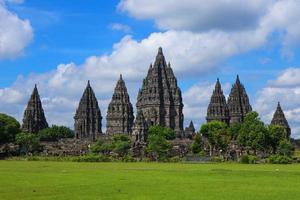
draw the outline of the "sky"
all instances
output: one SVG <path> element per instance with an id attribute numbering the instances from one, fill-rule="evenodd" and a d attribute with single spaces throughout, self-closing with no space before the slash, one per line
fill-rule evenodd
<path id="1" fill-rule="evenodd" d="M 122 74 L 127 86 L 132 104 L 135 105 L 137 93 L 148 70 L 150 63 L 154 61 L 158 48 L 162 47 L 166 60 L 170 62 L 183 94 L 185 125 L 192 119 L 197 129 L 204 123 L 208 104 L 217 78 L 219 77 L 225 94 L 227 97 L 238 73 L 247 91 L 253 109 L 258 112 L 265 123 L 269 125 L 279 100 L 292 129 L 292 137 L 300 139 L 300 0 L 254 0 L 250 1 L 234 0 L 161 0 L 75 0 L 69 1 L 53 0 L 49 1 L 31 0 L 0 0 L 0 112 L 14 116 L 21 122 L 25 108 L 35 83 L 38 87 L 48 123 L 73 127 L 73 116 L 88 79 L 90 80 L 100 105 L 105 131 L 105 116 L 118 76 Z"/>

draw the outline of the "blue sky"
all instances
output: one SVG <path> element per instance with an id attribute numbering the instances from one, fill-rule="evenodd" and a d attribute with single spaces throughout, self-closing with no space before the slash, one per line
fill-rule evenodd
<path id="1" fill-rule="evenodd" d="M 207 106 L 215 80 L 219 77 L 223 85 L 224 92 L 227 96 L 237 74 L 240 75 L 250 97 L 252 106 L 258 111 L 265 122 L 268 124 L 276 107 L 276 102 L 280 100 L 290 122 L 295 137 L 300 137 L 300 100 L 300 80 L 294 77 L 300 76 L 300 48 L 300 15 L 297 10 L 300 6 L 299 0 L 280 1 L 274 0 L 260 0 L 248 2 L 244 4 L 238 0 L 222 1 L 211 1 L 205 4 L 200 0 L 188 0 L 184 3 L 179 0 L 169 1 L 147 0 L 112 0 L 108 1 L 84 0 L 63 1 L 59 0 L 44 1 L 36 0 L 0 0 L 0 45 L 2 37 L 4 45 L 0 46 L 0 64 L 1 70 L 0 93 L 0 112 L 11 114 L 21 121 L 23 111 L 34 84 L 38 84 L 47 118 L 50 123 L 72 126 L 73 121 L 72 117 L 87 80 L 90 79 L 100 104 L 102 115 L 106 116 L 106 107 L 109 102 L 116 79 L 121 72 L 124 76 L 133 104 L 135 104 L 137 91 L 150 64 L 154 59 L 159 46 L 163 47 L 166 58 L 172 65 L 183 93 L 185 108 L 185 125 L 192 119 L 197 126 L 204 122 Z"/>

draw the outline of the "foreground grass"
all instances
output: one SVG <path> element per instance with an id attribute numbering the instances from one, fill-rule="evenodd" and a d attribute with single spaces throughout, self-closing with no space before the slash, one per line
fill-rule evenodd
<path id="1" fill-rule="evenodd" d="M 152 163 L 89 163 L 22 161 L 0 161 L 0 200 L 13 199 L 26 199 L 30 200 L 41 199 L 69 199 L 73 200 L 92 199 L 178 199 L 182 200 L 201 199 L 209 200 L 214 199 L 247 200 L 251 199 L 280 200 L 284 199 L 289 200 L 295 199 L 300 200 L 300 165 L 253 165 L 231 164 L 178 164 L 170 163 L 166 164 Z"/>

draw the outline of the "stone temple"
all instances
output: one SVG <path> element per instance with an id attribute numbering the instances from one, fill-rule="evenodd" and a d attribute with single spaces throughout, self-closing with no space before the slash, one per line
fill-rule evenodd
<path id="1" fill-rule="evenodd" d="M 48 127 L 48 124 L 45 117 L 44 112 L 38 91 L 36 84 L 29 100 L 27 107 L 25 110 L 23 119 L 22 130 L 24 132 L 33 133 L 37 133 L 41 130 Z"/>
<path id="2" fill-rule="evenodd" d="M 133 110 L 124 80 L 122 79 L 122 75 L 120 75 L 120 79 L 118 81 L 113 94 L 112 99 L 108 107 L 107 115 L 106 119 L 107 119 L 106 123 L 107 129 L 106 133 L 110 135 L 117 134 L 131 134 L 134 119 Z"/>
<path id="3" fill-rule="evenodd" d="M 223 122 L 227 124 L 229 123 L 229 112 L 225 97 L 223 93 L 219 79 L 218 78 L 212 95 L 211 98 L 207 111 L 207 116 L 206 118 L 207 122 L 210 122 L 215 120 Z"/>
<path id="4" fill-rule="evenodd" d="M 102 133 L 101 126 L 102 126 L 101 122 L 102 118 L 100 110 L 98 104 L 98 102 L 89 81 L 88 82 L 87 86 L 81 98 L 78 108 L 77 108 L 75 116 L 74 115 L 75 123 L 74 127 L 75 129 L 75 138 L 80 139 L 81 139 L 85 138 L 94 140 Z"/>
<path id="5" fill-rule="evenodd" d="M 181 91 L 177 84 L 177 80 L 169 63 L 168 65 L 163 54 L 162 48 L 159 48 L 157 56 L 153 66 L 151 64 L 146 77 L 143 81 L 142 87 L 139 91 L 136 104 L 137 112 L 142 112 L 144 117 L 147 122 L 149 126 L 154 125 L 159 125 L 170 128 L 176 131 L 178 135 L 181 135 L 183 130 L 183 120 L 184 118 L 182 110 L 183 110 L 182 96 Z"/>
<path id="6" fill-rule="evenodd" d="M 238 123 L 243 121 L 247 113 L 252 111 L 252 108 L 249 102 L 249 100 L 248 96 L 244 87 L 241 83 L 239 79 L 239 76 L 237 76 L 235 84 L 232 87 L 227 103 L 229 111 L 229 119 L 231 124 L 234 123 Z"/>
<path id="7" fill-rule="evenodd" d="M 291 134 L 291 130 L 287 120 L 283 111 L 281 107 L 280 102 L 278 102 L 277 108 L 273 116 L 273 118 L 271 122 L 272 125 L 278 125 L 284 127 L 286 129 L 287 137 L 288 138 L 289 138 Z"/>
<path id="8" fill-rule="evenodd" d="M 219 79 L 217 80 L 207 111 L 207 115 L 206 119 L 208 123 L 215 120 L 223 122 L 229 124 L 242 122 L 247 113 L 252 111 L 252 108 L 249 102 L 249 99 L 243 84 L 240 83 L 239 76 L 237 76 L 235 84 L 232 86 L 230 94 L 226 104 L 226 99 L 223 93 Z"/>

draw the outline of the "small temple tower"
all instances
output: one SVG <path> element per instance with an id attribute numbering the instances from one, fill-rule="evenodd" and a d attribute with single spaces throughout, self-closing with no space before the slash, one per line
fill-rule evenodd
<path id="1" fill-rule="evenodd" d="M 207 115 L 206 119 L 208 123 L 209 122 L 214 121 L 214 120 L 223 122 L 227 124 L 229 123 L 229 111 L 226 103 L 226 99 L 223 93 L 219 79 L 217 79 L 217 81 L 215 85 L 215 88 L 211 97 L 211 98 L 207 111 Z"/>
<path id="2" fill-rule="evenodd" d="M 286 129 L 287 137 L 288 138 L 289 138 L 291 134 L 291 130 L 287 120 L 283 111 L 281 107 L 280 102 L 278 102 L 277 108 L 273 116 L 273 118 L 271 122 L 272 125 L 278 125 L 284 127 Z"/>
<path id="3" fill-rule="evenodd" d="M 159 125 L 170 128 L 176 131 L 177 135 L 181 135 L 183 131 L 183 109 L 182 96 L 181 91 L 177 84 L 177 80 L 170 65 L 166 63 L 165 58 L 163 54 L 162 48 L 159 48 L 154 65 L 151 64 L 146 77 L 143 81 L 142 87 L 139 91 L 137 101 L 137 112 L 142 111 L 144 117 L 147 122 L 149 122 L 149 126 L 154 125 Z"/>
<path id="4" fill-rule="evenodd" d="M 81 139 L 85 138 L 94 140 L 96 139 L 98 135 L 102 133 L 101 128 L 102 125 L 101 122 L 102 119 L 101 114 L 96 97 L 90 85 L 90 84 L 89 80 L 86 88 L 82 96 L 74 117 L 75 121 L 74 130 L 75 128 L 75 136 L 77 139 Z"/>
<path id="5" fill-rule="evenodd" d="M 137 143 L 145 143 L 147 139 L 147 132 L 148 128 L 147 123 L 143 115 L 143 113 L 142 111 L 138 111 L 134 124 L 132 135 L 133 140 Z"/>
<path id="6" fill-rule="evenodd" d="M 107 125 L 107 134 L 111 135 L 114 134 L 131 134 L 132 130 L 133 122 L 134 120 L 133 109 L 127 90 L 124 80 L 122 79 L 122 75 L 120 75 L 120 77 L 115 88 L 114 93 L 112 97 L 112 99 L 108 107 L 107 115 L 106 119 L 107 119 L 106 127 Z"/>
<path id="7" fill-rule="evenodd" d="M 228 107 L 229 111 L 230 123 L 238 123 L 243 121 L 247 113 L 252 111 L 252 108 L 249 102 L 249 100 L 248 96 L 244 87 L 241 83 L 239 79 L 239 76 L 237 76 L 235 84 L 232 87 L 228 100 Z"/>
<path id="8" fill-rule="evenodd" d="M 185 128 L 185 137 L 188 138 L 192 139 L 195 134 L 195 130 L 194 126 L 193 121 L 191 121 L 188 127 Z"/>
<path id="9" fill-rule="evenodd" d="M 48 124 L 45 117 L 44 112 L 38 91 L 36 84 L 28 102 L 27 108 L 25 110 L 23 119 L 22 130 L 23 132 L 34 133 L 38 133 L 39 131 L 48 127 Z"/>

